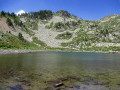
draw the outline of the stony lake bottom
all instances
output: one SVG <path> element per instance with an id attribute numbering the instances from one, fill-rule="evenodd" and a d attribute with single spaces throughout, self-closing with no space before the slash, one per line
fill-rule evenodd
<path id="1" fill-rule="evenodd" d="M 114 54 L 100 53 L 80 52 L 39 52 L 41 53 L 36 53 L 16 54 L 0 55 L 0 90 L 120 90 L 120 54 Z"/>

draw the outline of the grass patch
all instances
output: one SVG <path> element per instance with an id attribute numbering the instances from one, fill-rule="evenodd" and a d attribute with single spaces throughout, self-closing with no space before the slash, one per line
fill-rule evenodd
<path id="1" fill-rule="evenodd" d="M 35 35 L 34 34 L 34 32 L 26 28 L 25 27 L 24 31 L 31 36 Z"/>
<path id="2" fill-rule="evenodd" d="M 56 39 L 65 39 L 69 40 L 72 36 L 72 33 L 66 32 L 67 33 L 60 34 L 56 36 Z"/>
<path id="3" fill-rule="evenodd" d="M 42 21 L 42 23 L 47 24 L 49 22 L 47 21 Z"/>
<path id="4" fill-rule="evenodd" d="M 33 39 L 33 43 L 34 42 L 37 44 L 41 45 L 42 47 L 46 47 L 47 45 L 43 42 L 37 39 L 39 38 L 36 37 L 31 38 Z"/>
<path id="5" fill-rule="evenodd" d="M 48 29 L 49 29 L 53 28 L 53 24 L 54 24 L 52 21 L 48 27 Z"/>
<path id="6" fill-rule="evenodd" d="M 18 49 L 26 49 L 39 48 L 38 46 L 32 43 L 25 40 L 20 40 L 18 37 L 11 34 L 6 34 L 8 33 L 4 34 L 2 32 L 2 39 L 0 39 L 0 49 L 15 49 L 13 48 Z"/>

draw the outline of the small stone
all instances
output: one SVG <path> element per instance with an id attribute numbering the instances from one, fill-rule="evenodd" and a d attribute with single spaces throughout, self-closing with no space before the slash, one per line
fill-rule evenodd
<path id="1" fill-rule="evenodd" d="M 54 87 L 60 87 L 64 85 L 63 83 L 57 83 L 59 84 L 55 84 Z"/>
<path id="2" fill-rule="evenodd" d="M 22 86 L 21 85 L 18 85 L 10 87 L 11 90 L 23 90 Z"/>
<path id="3" fill-rule="evenodd" d="M 51 87 L 48 87 L 43 90 L 55 90 Z"/>
<path id="4" fill-rule="evenodd" d="M 80 86 L 76 86 L 74 87 L 78 90 L 80 90 Z"/>
<path id="5" fill-rule="evenodd" d="M 67 81 L 69 79 L 67 78 L 59 78 L 60 81 Z"/>
<path id="6" fill-rule="evenodd" d="M 67 87 L 72 88 L 74 88 L 74 84 L 68 84 Z"/>

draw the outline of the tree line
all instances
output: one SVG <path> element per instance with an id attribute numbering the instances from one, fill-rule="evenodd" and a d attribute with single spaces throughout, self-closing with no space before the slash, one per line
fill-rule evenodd
<path id="1" fill-rule="evenodd" d="M 11 17 L 16 17 L 16 14 L 14 12 L 10 13 L 9 12 L 1 11 L 0 15 L 2 16 L 6 16 L 7 15 Z"/>
<path id="2" fill-rule="evenodd" d="M 39 19 L 44 20 L 51 19 L 53 16 L 53 12 L 49 10 L 41 10 L 37 12 L 35 12 L 25 13 L 19 16 L 21 16 L 28 17 L 34 19 Z"/>

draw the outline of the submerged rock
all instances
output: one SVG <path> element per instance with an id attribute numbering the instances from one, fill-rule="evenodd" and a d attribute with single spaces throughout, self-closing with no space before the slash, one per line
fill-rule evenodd
<path id="1" fill-rule="evenodd" d="M 49 81 L 45 81 L 45 83 L 51 84 L 55 84 L 61 82 L 58 80 L 51 80 Z"/>
<path id="2" fill-rule="evenodd" d="M 48 87 L 43 90 L 55 90 L 51 87 Z"/>
<path id="3" fill-rule="evenodd" d="M 104 83 L 94 82 L 81 82 L 82 84 L 89 85 L 106 85 L 108 83 Z"/>
<path id="4" fill-rule="evenodd" d="M 80 90 L 80 86 L 76 86 L 74 87 L 78 90 Z"/>
<path id="5" fill-rule="evenodd" d="M 60 87 L 64 85 L 63 83 L 57 83 L 59 84 L 55 84 L 54 87 Z"/>
<path id="6" fill-rule="evenodd" d="M 20 82 L 25 85 L 30 86 L 31 86 L 31 82 L 28 80 L 26 80 L 22 78 L 17 78 L 16 81 L 19 82 Z"/>
<path id="7" fill-rule="evenodd" d="M 110 89 L 102 86 L 96 85 L 80 85 L 82 86 L 77 86 L 73 88 L 67 88 L 64 90 L 112 90 Z M 115 88 L 114 90 L 116 90 Z M 119 89 L 118 88 L 118 90 L 119 90 Z"/>
<path id="8" fill-rule="evenodd" d="M 20 85 L 16 85 L 9 88 L 12 90 L 23 90 L 22 86 Z"/>
<path id="9" fill-rule="evenodd" d="M 70 79 L 66 78 L 60 78 L 57 80 L 62 81 L 68 81 Z"/>
<path id="10" fill-rule="evenodd" d="M 0 87 L 0 90 L 4 90 L 4 88 L 2 87 Z"/>

